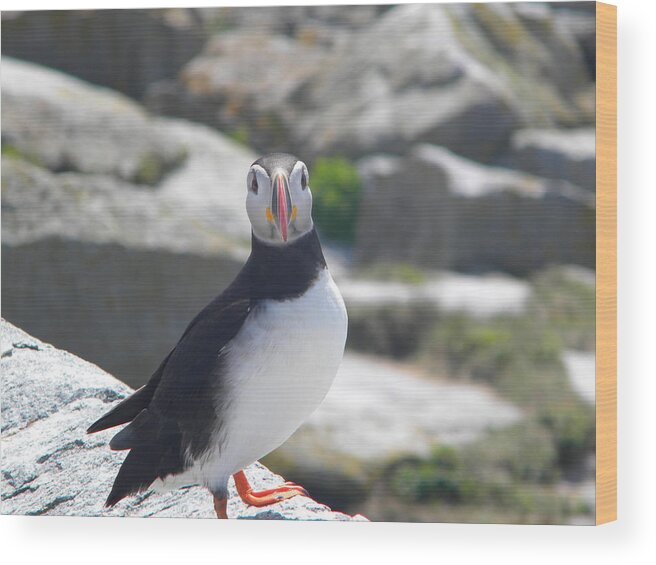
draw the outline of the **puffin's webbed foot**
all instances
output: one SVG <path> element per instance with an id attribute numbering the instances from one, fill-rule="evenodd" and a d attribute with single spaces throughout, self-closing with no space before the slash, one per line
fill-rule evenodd
<path id="1" fill-rule="evenodd" d="M 308 492 L 299 485 L 289 482 L 277 487 L 260 491 L 253 491 L 253 490 L 244 472 L 240 471 L 233 475 L 237 491 L 243 502 L 249 505 L 260 507 L 270 505 L 299 495 L 304 496 L 309 496 Z"/>

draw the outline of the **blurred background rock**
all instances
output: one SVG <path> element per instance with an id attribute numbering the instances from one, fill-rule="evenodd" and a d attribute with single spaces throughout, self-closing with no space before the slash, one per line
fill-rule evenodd
<path id="1" fill-rule="evenodd" d="M 346 356 L 333 390 L 305 427 L 265 461 L 273 470 L 305 485 L 316 498 L 342 510 L 380 520 L 558 523 L 593 523 L 594 508 L 594 268 L 595 262 L 594 3 L 546 3 L 19 12 L 2 13 L 2 315 L 28 332 L 94 362 L 134 387 L 145 382 L 192 316 L 231 280 L 248 254 L 249 228 L 243 205 L 246 169 L 258 154 L 279 150 L 297 153 L 310 166 L 316 218 L 331 268 L 348 304 L 350 324 Z"/>

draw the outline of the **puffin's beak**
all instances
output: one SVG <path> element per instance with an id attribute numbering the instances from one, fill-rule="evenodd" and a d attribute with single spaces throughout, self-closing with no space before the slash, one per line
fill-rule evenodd
<path id="1" fill-rule="evenodd" d="M 288 240 L 288 228 L 291 221 L 292 209 L 291 197 L 290 196 L 288 179 L 285 173 L 281 171 L 273 175 L 272 186 L 272 198 L 271 209 L 274 222 L 284 242 Z"/>

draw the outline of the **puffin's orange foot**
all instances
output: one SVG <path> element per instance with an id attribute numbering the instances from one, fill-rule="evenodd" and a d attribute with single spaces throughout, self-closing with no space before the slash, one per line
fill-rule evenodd
<path id="1" fill-rule="evenodd" d="M 218 498 L 214 495 L 214 508 L 218 519 L 228 519 L 227 512 L 227 498 Z"/>
<path id="2" fill-rule="evenodd" d="M 299 485 L 289 482 L 277 487 L 260 491 L 254 491 L 248 481 L 243 470 L 233 475 L 238 493 L 244 503 L 254 506 L 259 507 L 270 505 L 299 495 L 304 496 L 309 496 L 307 491 Z"/>

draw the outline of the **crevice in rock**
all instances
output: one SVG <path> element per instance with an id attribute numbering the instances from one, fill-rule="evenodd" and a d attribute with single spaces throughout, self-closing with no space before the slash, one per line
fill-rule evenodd
<path id="1" fill-rule="evenodd" d="M 70 397 L 66 404 L 70 404 L 78 400 L 83 399 L 94 398 L 100 400 L 106 405 L 125 398 L 126 394 L 109 389 L 110 388 L 98 390 L 86 388 L 81 388 L 74 395 Z"/>
<path id="2" fill-rule="evenodd" d="M 53 456 L 63 452 L 71 450 L 77 447 L 84 447 L 85 444 L 83 440 L 78 439 L 68 443 L 52 452 L 44 455 L 38 458 L 36 462 L 40 464 L 44 463 L 50 459 Z"/>
<path id="3" fill-rule="evenodd" d="M 13 475 L 7 470 L 3 470 L 2 475 L 9 485 L 15 488 L 21 488 L 17 486 L 19 481 L 16 481 Z M 37 476 L 35 475 L 30 477 L 26 480 L 20 482 L 21 487 L 29 484 L 36 480 Z"/>
<path id="4" fill-rule="evenodd" d="M 37 351 L 41 351 L 41 348 L 35 343 L 20 342 L 16 342 L 12 344 L 14 349 L 28 349 Z"/>
<path id="5" fill-rule="evenodd" d="M 31 511 L 25 513 L 26 515 L 35 516 L 42 515 L 46 514 L 60 505 L 70 501 L 74 499 L 76 495 L 64 495 L 56 498 L 52 501 L 42 508 L 37 510 Z"/>
<path id="6" fill-rule="evenodd" d="M 28 484 L 27 484 L 7 495 L 3 495 L 2 498 L 3 501 L 9 500 L 14 498 L 25 492 L 32 492 L 36 491 L 39 487 L 38 485 L 34 487 Z"/>

